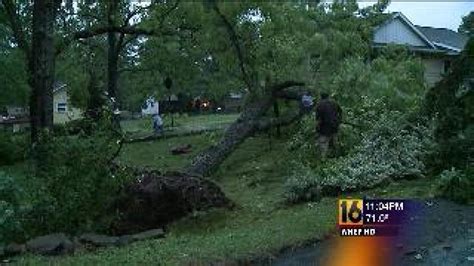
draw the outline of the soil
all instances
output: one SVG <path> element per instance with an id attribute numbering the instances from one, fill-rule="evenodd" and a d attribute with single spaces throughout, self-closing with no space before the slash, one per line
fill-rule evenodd
<path id="1" fill-rule="evenodd" d="M 402 237 L 390 238 L 389 252 L 381 252 L 381 256 L 385 256 L 383 265 L 428 265 L 432 266 L 465 265 L 474 265 L 474 211 L 474 206 L 456 204 L 446 200 L 437 199 L 420 202 L 421 210 L 410 218 L 410 230 L 405 232 Z M 253 265 L 327 265 L 322 261 L 331 261 L 331 252 L 336 244 L 341 242 L 341 238 L 334 236 L 326 240 L 303 247 L 284 251 L 275 257 L 255 261 Z M 387 253 L 392 255 L 392 263 L 386 257 Z M 361 248 L 353 246 L 354 250 Z"/>

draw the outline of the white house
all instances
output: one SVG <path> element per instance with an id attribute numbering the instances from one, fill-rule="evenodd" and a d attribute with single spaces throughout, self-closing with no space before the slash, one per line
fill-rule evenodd
<path id="1" fill-rule="evenodd" d="M 449 29 L 426 27 L 414 25 L 401 13 L 394 13 L 391 18 L 386 21 L 375 29 L 373 37 L 373 47 L 377 48 L 392 44 L 405 45 L 410 50 L 419 55 L 422 60 L 425 67 L 425 80 L 428 86 L 432 86 L 437 82 L 442 79 L 443 75 L 448 71 L 454 58 L 463 50 L 469 38 L 464 35 Z"/>
<path id="2" fill-rule="evenodd" d="M 156 98 L 152 97 L 149 97 L 145 102 L 142 107 L 141 110 L 142 115 L 150 115 L 159 114 L 159 102 L 154 99 Z"/>
<path id="3" fill-rule="evenodd" d="M 67 89 L 67 85 L 61 82 L 56 81 L 53 86 L 53 122 L 56 124 L 62 124 L 69 121 L 77 119 L 82 118 L 83 111 L 77 108 L 73 107 L 70 101 Z"/>

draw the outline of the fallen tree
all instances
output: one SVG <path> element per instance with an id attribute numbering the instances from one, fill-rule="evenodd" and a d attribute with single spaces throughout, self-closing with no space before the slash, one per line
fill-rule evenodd
<path id="1" fill-rule="evenodd" d="M 116 234 L 128 234 L 163 226 L 194 211 L 205 210 L 214 207 L 220 207 L 231 208 L 235 205 L 227 198 L 218 185 L 210 180 L 191 176 L 176 172 L 162 174 L 155 170 L 135 169 L 134 174 L 137 179 L 134 183 L 125 188 L 124 194 L 116 203 L 115 209 L 120 212 L 121 216 L 112 227 L 112 231 Z"/>
<path id="2" fill-rule="evenodd" d="M 290 114 L 278 119 L 262 119 L 263 116 L 276 100 L 276 94 L 287 88 L 295 86 L 303 86 L 304 82 L 288 81 L 271 86 L 268 90 L 270 92 L 264 97 L 259 98 L 251 102 L 244 110 L 239 118 L 227 128 L 222 139 L 215 145 L 213 145 L 196 156 L 189 165 L 184 168 L 184 172 L 193 176 L 203 176 L 208 174 L 227 158 L 243 141 L 257 131 L 265 130 L 273 126 L 289 124 L 294 121 L 299 117 L 299 113 Z"/>
<path id="3" fill-rule="evenodd" d="M 195 210 L 202 210 L 213 207 L 225 207 L 234 206 L 231 202 L 214 182 L 204 178 L 214 170 L 246 139 L 257 132 L 292 123 L 301 116 L 300 110 L 291 111 L 280 115 L 276 102 L 277 98 L 299 100 L 302 93 L 293 88 L 305 86 L 303 82 L 292 80 L 296 75 L 284 75 L 288 81 L 270 83 L 274 80 L 286 80 L 276 73 L 265 78 L 265 84 L 262 88 L 258 67 L 252 63 L 252 54 L 249 50 L 248 41 L 262 43 L 260 39 L 244 40 L 239 23 L 228 9 L 221 10 L 219 2 L 210 1 L 209 5 L 214 12 L 216 29 L 224 29 L 218 33 L 213 29 L 206 34 L 215 39 L 221 36 L 225 36 L 223 41 L 234 49 L 229 49 L 228 56 L 234 56 L 238 63 L 238 69 L 241 75 L 239 78 L 249 93 L 249 100 L 239 118 L 226 129 L 222 138 L 218 143 L 201 152 L 179 173 L 166 174 L 162 175 L 155 171 L 149 172 L 141 170 L 136 173 L 137 181 L 125 189 L 125 197 L 118 203 L 122 218 L 117 226 L 117 231 L 143 230 L 155 228 L 157 224 L 162 224 L 171 221 Z M 308 57 L 303 53 L 295 53 L 293 47 L 294 40 L 289 39 L 283 34 L 280 38 L 292 48 L 290 53 L 270 52 L 269 57 L 261 58 L 275 62 L 275 56 L 291 56 L 298 55 L 297 58 L 289 57 L 284 59 L 302 63 Z M 230 7 L 238 9 L 244 13 L 249 7 L 231 4 Z M 270 107 L 274 107 L 275 117 L 266 116 Z M 265 40 L 269 46 L 273 46 L 275 38 L 271 37 Z M 295 63 L 295 67 L 300 66 L 306 68 L 307 64 Z M 272 67 L 281 68 L 281 64 L 276 63 Z M 291 66 L 285 65 L 290 71 L 295 69 Z M 300 76 L 302 79 L 307 76 Z M 145 175 L 145 179 L 140 178 Z"/>
<path id="4" fill-rule="evenodd" d="M 277 98 L 276 94 L 288 87 L 305 85 L 302 82 L 288 81 L 270 87 L 269 92 L 266 96 L 253 101 L 246 107 L 239 118 L 228 127 L 219 143 L 208 148 L 197 155 L 191 163 L 184 168 L 182 172 L 167 173 L 163 174 L 155 170 L 135 169 L 132 174 L 136 177 L 136 181 L 124 189 L 124 195 L 117 201 L 116 209 L 121 213 L 121 218 L 114 224 L 113 232 L 121 234 L 142 231 L 164 225 L 194 211 L 208 209 L 214 207 L 223 207 L 230 208 L 235 204 L 227 198 L 218 185 L 203 177 L 219 166 L 246 138 L 259 131 L 264 131 L 279 125 L 287 125 L 297 120 L 302 115 L 298 110 L 289 112 L 279 117 L 264 117 L 264 115 L 273 104 Z"/>

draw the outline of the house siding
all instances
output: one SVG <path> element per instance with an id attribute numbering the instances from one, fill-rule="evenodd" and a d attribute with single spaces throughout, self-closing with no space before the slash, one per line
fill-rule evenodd
<path id="1" fill-rule="evenodd" d="M 56 124 L 62 124 L 72 120 L 78 119 L 82 117 L 82 111 L 79 109 L 71 106 L 67 93 L 67 90 L 63 89 L 58 91 L 57 90 L 54 94 L 53 103 L 53 122 Z M 60 104 L 61 103 L 66 103 L 66 112 L 58 112 L 58 104 Z"/>
<path id="2" fill-rule="evenodd" d="M 427 46 L 425 42 L 418 36 L 403 22 L 399 18 L 395 18 L 380 28 L 374 33 L 374 43 L 379 44 L 397 44 L 415 46 L 419 47 L 420 46 Z"/>
<path id="3" fill-rule="evenodd" d="M 445 65 L 446 61 L 449 61 L 445 58 L 423 58 L 422 60 L 424 67 L 424 75 L 425 81 L 428 86 L 428 87 L 432 87 L 438 82 L 442 79 L 445 73 Z"/>

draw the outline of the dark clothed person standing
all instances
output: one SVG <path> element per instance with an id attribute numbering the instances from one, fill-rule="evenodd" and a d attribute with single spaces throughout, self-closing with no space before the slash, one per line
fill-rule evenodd
<path id="1" fill-rule="evenodd" d="M 339 105 L 334 101 L 330 99 L 328 93 L 321 93 L 321 99 L 317 105 L 316 110 L 316 119 L 318 120 L 318 124 L 317 128 L 318 136 L 317 143 L 321 153 L 321 157 L 324 158 L 326 157 L 330 147 L 333 148 L 335 147 L 338 129 L 342 119 L 342 111 Z"/>

